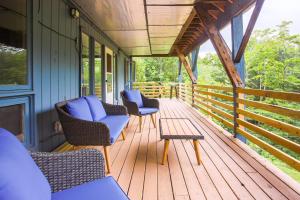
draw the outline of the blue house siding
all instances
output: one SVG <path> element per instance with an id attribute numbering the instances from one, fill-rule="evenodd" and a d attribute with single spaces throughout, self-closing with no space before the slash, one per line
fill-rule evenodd
<path id="1" fill-rule="evenodd" d="M 127 56 L 97 27 L 93 25 L 91 21 L 82 15 L 80 20 L 71 18 L 69 13 L 70 7 L 75 5 L 67 5 L 64 0 L 28 0 L 29 4 L 28 17 L 29 26 L 28 27 L 28 55 L 29 81 L 28 85 L 8 88 L 0 88 L 0 106 L 12 105 L 21 103 L 25 105 L 26 127 L 26 133 L 29 139 L 24 144 L 32 150 L 49 151 L 66 141 L 63 134 L 55 133 L 54 124 L 59 119 L 53 105 L 57 102 L 75 98 L 80 96 L 80 29 L 81 29 L 103 45 L 107 46 L 115 52 L 117 57 L 116 64 L 116 75 L 115 92 L 116 102 L 119 102 L 119 92 L 124 89 L 124 61 Z"/>
<path id="2" fill-rule="evenodd" d="M 116 68 L 116 79 L 119 82 L 115 83 L 117 95 L 124 88 L 124 60 L 126 56 L 115 44 L 86 18 L 83 15 L 80 19 L 72 19 L 69 14 L 70 6 L 66 4 L 64 0 L 29 0 L 30 4 L 32 16 L 28 20 L 33 29 L 29 31 L 30 38 L 28 48 L 29 59 L 28 64 L 30 80 L 28 86 L 15 89 L 4 89 L 0 91 L 0 106 L 4 106 L 12 104 L 17 104 L 24 102 L 26 106 L 26 132 L 31 136 L 29 141 L 25 143 L 27 147 L 34 150 L 49 151 L 53 149 L 65 141 L 64 135 L 54 132 L 54 123 L 59 119 L 53 105 L 58 102 L 78 97 L 80 96 L 80 28 L 100 43 L 107 46 L 117 53 Z M 119 95 L 115 96 L 119 99 Z"/>

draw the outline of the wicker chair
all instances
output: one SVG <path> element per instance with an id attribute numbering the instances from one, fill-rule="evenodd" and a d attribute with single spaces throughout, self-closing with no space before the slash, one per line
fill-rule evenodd
<path id="1" fill-rule="evenodd" d="M 109 150 L 109 146 L 112 145 L 110 130 L 106 124 L 101 122 L 87 121 L 72 117 L 66 110 L 66 105 L 68 101 L 63 101 L 65 102 L 60 102 L 55 105 L 63 130 L 65 136 L 67 141 L 76 148 L 80 148 L 83 146 L 93 146 L 91 147 L 100 146 L 104 146 L 104 151 L 107 169 L 108 173 L 110 173 L 110 163 Z M 128 115 L 126 107 L 119 105 L 115 105 L 109 104 L 102 102 L 104 108 L 107 115 Z M 125 131 L 123 128 L 122 135 L 124 141 L 125 139 Z"/>
<path id="2" fill-rule="evenodd" d="M 36 200 L 40 199 L 63 200 L 73 200 L 75 195 L 79 199 L 110 199 L 108 200 L 119 199 L 127 200 L 129 199 L 112 177 L 109 176 L 105 177 L 105 173 L 104 160 L 101 152 L 94 149 L 84 149 L 75 151 L 60 153 L 36 152 L 28 152 L 15 136 L 6 130 L 0 128 L 0 163 L 4 163 L 0 167 L 0 199 L 6 200 L 15 199 L 26 199 Z"/>
<path id="3" fill-rule="evenodd" d="M 151 119 L 154 126 L 156 128 L 155 118 L 157 118 L 154 116 L 159 109 L 159 101 L 156 99 L 151 99 L 146 97 L 141 93 L 142 100 L 143 104 L 143 108 L 138 107 L 137 103 L 132 101 L 129 101 L 124 90 L 120 94 L 124 105 L 126 106 L 129 114 L 132 115 L 139 116 L 139 130 L 141 133 L 142 120 L 142 116 L 149 115 L 151 116 Z M 153 109 L 153 111 L 144 113 L 140 111 L 143 109 L 146 109 Z"/>

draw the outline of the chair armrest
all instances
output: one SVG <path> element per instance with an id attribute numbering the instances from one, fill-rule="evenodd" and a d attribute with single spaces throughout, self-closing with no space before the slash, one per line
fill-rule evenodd
<path id="1" fill-rule="evenodd" d="M 64 134 L 68 142 L 73 145 L 91 145 L 95 146 L 99 145 L 103 146 L 107 146 L 111 145 L 110 138 L 110 131 L 108 127 L 103 123 L 99 122 L 88 121 L 75 118 L 71 116 L 61 109 L 57 108 L 57 110 Z"/>
<path id="2" fill-rule="evenodd" d="M 148 98 L 143 95 L 142 94 L 142 98 L 144 106 L 144 107 L 148 107 L 155 108 L 159 109 L 159 101 L 156 99 L 152 99 Z"/>
<path id="3" fill-rule="evenodd" d="M 135 115 L 139 115 L 139 109 L 136 103 L 134 102 L 128 101 L 127 99 L 123 98 L 122 98 L 124 106 L 126 106 L 129 114 Z"/>
<path id="4" fill-rule="evenodd" d="M 82 150 L 60 153 L 36 152 L 31 152 L 32 157 L 43 173 L 47 178 L 52 188 L 52 192 L 56 192 L 82 184 L 91 181 L 105 177 L 105 173 L 104 160 L 101 152 L 93 149 L 84 149 Z"/>
<path id="5" fill-rule="evenodd" d="M 107 104 L 109 103 L 102 102 L 102 104 L 105 110 L 108 115 L 126 115 L 128 114 L 127 109 L 125 106 L 119 105 Z"/>

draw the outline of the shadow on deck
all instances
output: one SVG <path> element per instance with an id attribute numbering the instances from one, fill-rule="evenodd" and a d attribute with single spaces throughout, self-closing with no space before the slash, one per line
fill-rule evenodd
<path id="1" fill-rule="evenodd" d="M 158 123 L 158 117 L 186 117 L 191 119 L 206 139 L 200 141 L 200 148 L 203 164 L 199 166 L 196 159 L 193 146 L 193 141 L 187 140 L 178 140 L 170 141 L 169 153 L 167 161 L 165 165 L 161 165 L 161 161 L 163 152 L 164 142 L 160 140 L 159 132 L 159 128 L 154 128 L 149 116 L 143 119 L 143 124 L 142 131 L 139 133 L 138 124 L 138 117 L 131 116 L 130 124 L 127 130 L 127 136 L 125 142 L 120 139 L 111 147 L 112 175 L 132 200 L 145 199 L 153 200 L 158 199 L 191 199 L 195 200 L 204 199 L 280 199 L 300 199 L 300 186 L 296 182 L 265 160 L 243 143 L 235 139 L 227 132 L 218 126 L 205 116 L 181 101 L 163 99 L 160 100 L 161 108 L 160 113 L 156 115 Z"/>

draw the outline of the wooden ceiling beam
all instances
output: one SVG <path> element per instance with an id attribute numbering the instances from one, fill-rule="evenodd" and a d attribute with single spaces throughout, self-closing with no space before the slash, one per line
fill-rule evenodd
<path id="1" fill-rule="evenodd" d="M 181 52 L 179 49 L 176 49 L 177 54 L 180 60 L 184 66 L 192 82 L 192 83 L 196 83 L 197 81 L 197 80 L 194 75 L 192 71 L 192 69 L 189 62 L 187 60 L 184 54 L 182 53 Z"/>
<path id="2" fill-rule="evenodd" d="M 205 31 L 207 35 L 211 41 L 224 68 L 234 88 L 235 87 L 243 87 L 243 83 L 236 69 L 233 61 L 231 56 L 231 52 L 226 43 L 215 24 L 207 24 L 207 20 L 206 18 L 205 11 L 199 7 L 195 9 L 199 17 L 205 26 Z"/>
<path id="3" fill-rule="evenodd" d="M 238 51 L 234 59 L 235 64 L 236 63 L 239 63 L 243 55 L 249 40 L 255 25 L 261 10 L 264 3 L 264 0 L 257 0 L 256 3 L 256 4 L 250 19 L 246 30 L 242 40 Z"/>

